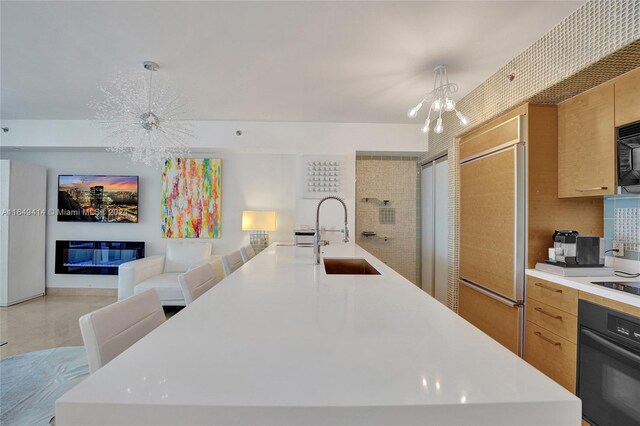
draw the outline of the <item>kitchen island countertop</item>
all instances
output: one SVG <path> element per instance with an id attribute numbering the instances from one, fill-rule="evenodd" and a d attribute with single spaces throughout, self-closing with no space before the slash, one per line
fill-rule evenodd
<path id="1" fill-rule="evenodd" d="M 367 259 L 382 275 L 326 275 L 323 265 L 313 266 L 312 249 L 274 244 L 58 400 L 56 406 L 57 425 L 84 424 L 263 424 L 390 424 L 489 424 L 493 425 L 580 424 L 580 400 L 431 297 L 357 245 L 340 243 L 323 248 L 324 257 L 355 257 Z"/>

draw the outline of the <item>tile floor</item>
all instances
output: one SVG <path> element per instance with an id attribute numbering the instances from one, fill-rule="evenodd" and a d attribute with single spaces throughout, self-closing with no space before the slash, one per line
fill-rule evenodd
<path id="1" fill-rule="evenodd" d="M 9 342 L 5 345 L 0 347 L 0 359 L 26 352 L 62 346 L 79 346 L 83 345 L 78 323 L 78 317 L 114 302 L 117 298 L 109 296 L 45 296 L 8 307 L 0 308 L 0 339 Z"/>
<path id="2" fill-rule="evenodd" d="M 53 296 L 49 295 L 7 307 L 0 308 L 0 340 L 9 342 L 0 347 L 0 359 L 27 352 L 56 347 L 67 346 L 82 346 L 83 342 L 77 320 L 83 315 L 115 302 L 116 296 Z M 180 311 L 181 307 L 164 307 L 167 320 Z"/>

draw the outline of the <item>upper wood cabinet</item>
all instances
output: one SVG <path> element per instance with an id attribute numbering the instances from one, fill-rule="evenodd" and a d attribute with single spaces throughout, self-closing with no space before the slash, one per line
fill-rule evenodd
<path id="1" fill-rule="evenodd" d="M 630 72 L 615 80 L 614 84 L 615 88 L 615 125 L 616 127 L 640 120 L 640 69 Z"/>
<path id="2" fill-rule="evenodd" d="M 599 86 L 559 104 L 558 109 L 558 194 L 560 198 L 593 196 L 614 194 L 616 190 L 615 128 L 614 121 L 614 84 L 610 82 Z"/>

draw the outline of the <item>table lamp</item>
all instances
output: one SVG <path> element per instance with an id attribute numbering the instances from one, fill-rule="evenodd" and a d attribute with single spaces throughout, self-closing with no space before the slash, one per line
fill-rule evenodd
<path id="1" fill-rule="evenodd" d="M 272 211 L 242 211 L 242 231 L 250 231 L 250 243 L 257 254 L 269 246 L 269 236 L 268 231 L 276 231 L 276 213 Z"/>

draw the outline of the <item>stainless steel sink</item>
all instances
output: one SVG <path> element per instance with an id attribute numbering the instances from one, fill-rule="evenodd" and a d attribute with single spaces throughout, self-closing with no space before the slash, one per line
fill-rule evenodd
<path id="1" fill-rule="evenodd" d="M 323 258 L 326 273 L 329 275 L 381 275 L 372 265 L 362 258 Z"/>

